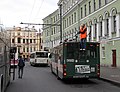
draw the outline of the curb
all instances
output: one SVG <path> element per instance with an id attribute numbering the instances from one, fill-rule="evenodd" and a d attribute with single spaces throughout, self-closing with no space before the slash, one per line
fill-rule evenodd
<path id="1" fill-rule="evenodd" d="M 98 78 L 101 80 L 105 81 L 114 85 L 120 87 L 120 83 L 107 79 L 103 78 Z"/>

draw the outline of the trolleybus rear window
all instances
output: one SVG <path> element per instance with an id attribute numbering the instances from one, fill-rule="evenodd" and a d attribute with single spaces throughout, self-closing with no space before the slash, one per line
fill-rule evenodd
<path id="1" fill-rule="evenodd" d="M 68 43 L 67 46 L 67 58 L 69 58 L 70 59 L 75 57 L 75 52 L 78 51 L 79 46 L 78 45 L 80 44 L 74 43 Z"/>

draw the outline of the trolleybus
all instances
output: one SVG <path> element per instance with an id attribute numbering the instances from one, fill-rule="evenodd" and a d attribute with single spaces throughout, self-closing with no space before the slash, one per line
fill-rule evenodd
<path id="1" fill-rule="evenodd" d="M 10 40 L 7 34 L 5 33 L 3 32 L 5 32 L 1 26 L 0 27 L 0 92 L 4 92 L 6 88 L 10 81 L 10 63 L 9 54 Z"/>
<path id="2" fill-rule="evenodd" d="M 84 50 L 80 50 L 80 42 L 64 42 L 58 46 L 53 48 L 52 50 L 51 48 L 50 60 L 51 58 L 50 68 L 51 66 L 51 72 L 57 75 L 57 77 L 61 79 L 76 78 L 88 78 L 86 79 L 93 78 L 99 78 L 100 74 L 100 60 L 99 47 L 99 43 L 93 42 L 86 42 L 86 49 Z"/>

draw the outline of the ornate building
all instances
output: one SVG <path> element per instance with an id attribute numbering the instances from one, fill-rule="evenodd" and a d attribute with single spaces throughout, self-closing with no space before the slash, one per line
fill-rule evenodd
<path id="1" fill-rule="evenodd" d="M 40 42 L 41 38 L 41 35 L 37 33 L 37 31 L 34 27 L 32 28 L 26 28 L 28 27 L 24 28 L 18 27 L 15 27 L 8 29 L 9 35 L 10 33 L 11 41 L 11 47 L 17 47 L 17 52 L 15 57 L 17 60 L 19 55 L 20 55 L 24 58 L 28 58 L 30 53 L 31 52 L 39 50 L 41 50 L 41 45 L 40 47 L 41 43 L 40 45 L 41 40 Z"/>

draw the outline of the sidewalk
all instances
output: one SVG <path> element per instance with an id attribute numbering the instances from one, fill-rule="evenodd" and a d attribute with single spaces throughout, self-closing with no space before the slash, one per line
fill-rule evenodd
<path id="1" fill-rule="evenodd" d="M 101 79 L 105 81 L 107 81 L 120 87 L 120 68 L 115 67 L 117 68 L 114 67 L 102 66 L 100 68 L 101 71 L 99 72 L 101 73 L 100 78 Z"/>

